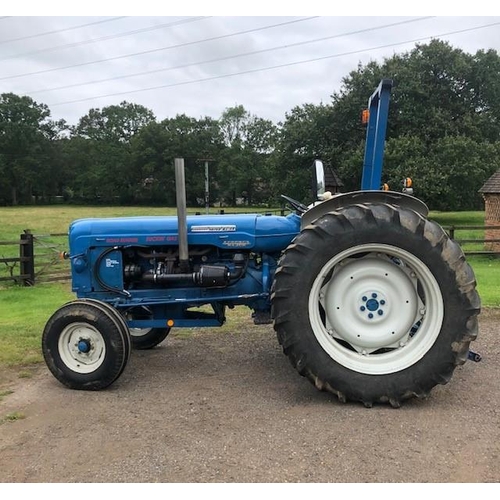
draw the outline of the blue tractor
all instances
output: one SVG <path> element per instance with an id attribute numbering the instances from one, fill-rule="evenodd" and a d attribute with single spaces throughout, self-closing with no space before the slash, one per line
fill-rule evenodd
<path id="1" fill-rule="evenodd" d="M 384 79 L 369 100 L 370 113 L 361 191 L 333 196 L 325 191 L 323 165 L 318 159 L 313 166 L 317 198 L 309 207 L 284 195 L 292 210 L 286 217 L 260 214 L 186 216 L 183 158 L 175 159 L 178 217 L 144 217 L 76 220 L 69 227 L 69 255 L 72 273 L 72 287 L 78 298 L 60 307 L 48 320 L 42 336 L 43 355 L 49 369 L 60 382 L 73 389 L 100 390 L 112 384 L 123 373 L 132 349 L 150 349 L 163 341 L 174 327 L 221 326 L 225 321 L 225 309 L 243 305 L 251 309 L 255 323 L 272 323 L 283 350 L 297 371 L 320 389 L 336 394 L 341 401 L 360 401 L 366 406 L 385 401 L 396 407 L 406 398 L 425 398 L 436 384 L 448 383 L 456 366 L 467 361 L 470 342 L 476 338 L 480 301 L 473 272 L 460 248 L 438 224 L 427 219 L 428 210 L 425 204 L 409 194 L 380 190 L 383 154 L 391 81 Z"/>

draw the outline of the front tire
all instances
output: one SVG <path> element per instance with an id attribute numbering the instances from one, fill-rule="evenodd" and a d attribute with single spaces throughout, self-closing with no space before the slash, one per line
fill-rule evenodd
<path id="1" fill-rule="evenodd" d="M 460 249 L 438 225 L 409 210 L 385 204 L 347 206 L 322 216 L 303 230 L 285 252 L 276 273 L 272 299 L 274 323 L 278 338 L 293 366 L 319 389 L 336 394 L 341 401 L 354 400 L 369 406 L 376 402 L 389 402 L 396 407 L 410 397 L 426 397 L 434 385 L 448 383 L 456 366 L 466 361 L 470 342 L 477 336 L 477 316 L 480 306 L 473 273 Z"/>
<path id="2" fill-rule="evenodd" d="M 49 318 L 42 336 L 42 350 L 47 366 L 56 379 L 71 389 L 84 390 L 100 390 L 112 384 L 122 373 L 128 360 L 130 349 L 129 341 L 125 336 L 121 322 L 112 311 L 98 303 L 76 300 L 61 307 Z"/>

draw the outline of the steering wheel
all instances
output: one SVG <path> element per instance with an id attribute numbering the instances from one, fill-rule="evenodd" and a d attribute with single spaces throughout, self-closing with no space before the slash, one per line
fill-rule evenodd
<path id="1" fill-rule="evenodd" d="M 301 215 L 301 214 L 305 213 L 308 209 L 309 208 L 305 205 L 294 199 L 282 194 L 281 197 L 287 201 L 291 206 L 291 207 L 295 209 L 297 213 Z"/>

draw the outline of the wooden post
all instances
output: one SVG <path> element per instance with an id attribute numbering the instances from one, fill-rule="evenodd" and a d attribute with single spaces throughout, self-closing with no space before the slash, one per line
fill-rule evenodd
<path id="1" fill-rule="evenodd" d="M 33 286 L 35 283 L 34 249 L 33 238 L 33 234 L 32 234 L 26 230 L 23 234 L 20 235 L 20 255 L 21 261 L 20 263 L 21 275 L 26 276 L 22 278 L 24 286 Z"/>

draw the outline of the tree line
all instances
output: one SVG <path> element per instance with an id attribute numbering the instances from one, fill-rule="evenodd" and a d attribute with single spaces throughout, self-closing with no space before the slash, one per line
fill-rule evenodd
<path id="1" fill-rule="evenodd" d="M 226 109 L 219 118 L 179 116 L 159 121 L 151 110 L 130 102 L 92 109 L 73 126 L 51 119 L 50 108 L 28 97 L 6 92 L 0 95 L 0 205 L 49 203 L 56 196 L 68 203 L 145 204 L 175 205 L 174 157 L 185 157 L 187 198 L 190 206 L 203 205 L 205 161 L 209 162 L 211 200 L 233 205 L 242 200 L 249 205 L 266 204 L 276 206 L 282 193 L 307 203 L 311 201 L 311 163 L 318 157 L 338 173 L 344 184 L 343 191 L 357 190 L 360 186 L 366 130 L 361 121 L 361 113 L 381 78 L 392 78 L 395 84 L 391 96 L 384 165 L 383 180 L 394 190 L 400 190 L 402 178 L 412 177 L 416 194 L 434 210 L 456 210 L 479 209 L 483 207 L 478 189 L 500 166 L 500 57 L 496 50 L 481 50 L 471 55 L 438 39 L 378 62 L 360 65 L 343 78 L 341 89 L 331 95 L 331 102 L 317 105 L 308 103 L 296 106 L 278 124 L 251 114 L 241 105 Z"/>

